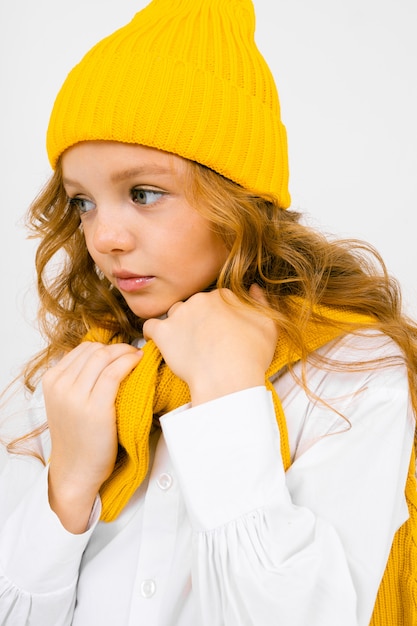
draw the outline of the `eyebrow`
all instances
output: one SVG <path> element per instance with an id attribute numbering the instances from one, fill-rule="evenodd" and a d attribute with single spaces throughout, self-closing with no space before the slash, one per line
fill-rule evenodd
<path id="1" fill-rule="evenodd" d="M 111 176 L 111 180 L 113 183 L 122 182 L 138 176 L 149 175 L 164 175 L 173 173 L 173 168 L 166 167 L 154 164 L 151 164 L 143 166 L 125 169 L 115 173 Z M 68 178 L 63 178 L 63 185 L 74 186 L 78 185 L 78 183 Z"/>
<path id="2" fill-rule="evenodd" d="M 158 174 L 172 174 L 172 168 L 156 165 L 149 165 L 138 167 L 122 170 L 119 172 L 115 172 L 111 177 L 112 182 L 121 182 L 139 175 Z"/>

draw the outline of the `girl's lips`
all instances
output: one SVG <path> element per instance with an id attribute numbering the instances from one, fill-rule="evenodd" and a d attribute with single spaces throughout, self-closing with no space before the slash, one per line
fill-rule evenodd
<path id="1" fill-rule="evenodd" d="M 154 280 L 154 276 L 145 276 L 123 275 L 118 275 L 120 276 L 115 276 L 118 289 L 125 292 L 130 293 L 138 291 L 146 287 Z"/>

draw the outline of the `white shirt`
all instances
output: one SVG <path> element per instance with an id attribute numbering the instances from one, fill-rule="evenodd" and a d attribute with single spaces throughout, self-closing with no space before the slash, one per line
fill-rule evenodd
<path id="1" fill-rule="evenodd" d="M 251 388 L 196 407 L 185 406 L 161 418 L 162 432 L 151 437 L 151 461 L 149 474 L 118 519 L 111 523 L 99 522 L 100 502 L 97 498 L 87 532 L 76 536 L 66 531 L 48 505 L 47 468 L 30 456 L 4 455 L 0 480 L 0 626 L 134 626 L 270 626 L 367 626 L 395 532 L 408 516 L 404 490 L 415 424 L 411 409 L 405 367 L 397 362 L 385 367 L 355 371 L 308 368 L 308 388 L 328 404 L 313 401 L 284 369 L 273 382 L 282 402 L 287 421 L 293 462 L 285 475 L 281 461 L 278 430 L 271 397 L 265 387 Z M 350 336 L 326 347 L 329 357 L 344 361 L 361 360 L 399 353 L 388 338 L 369 333 L 361 337 Z M 38 391 L 24 417 L 27 430 L 45 420 L 42 396 Z M 39 440 L 40 451 L 48 459 L 49 443 L 47 434 Z"/>

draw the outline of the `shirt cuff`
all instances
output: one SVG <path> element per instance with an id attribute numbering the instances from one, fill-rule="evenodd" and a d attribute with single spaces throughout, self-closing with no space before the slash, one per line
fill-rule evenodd
<path id="1" fill-rule="evenodd" d="M 26 495 L 5 524 L 1 534 L 0 555 L 0 565 L 4 574 L 13 584 L 21 589 L 33 594 L 51 593 L 73 585 L 78 576 L 79 566 L 84 550 L 99 519 L 101 510 L 101 502 L 97 496 L 90 518 L 88 530 L 82 534 L 76 535 L 69 532 L 63 527 L 58 517 L 50 508 L 48 496 L 48 474 L 49 468 L 45 468 L 37 478 Z"/>
<path id="2" fill-rule="evenodd" d="M 271 393 L 264 387 L 255 387 L 225 396 L 195 407 L 169 413 L 160 420 L 164 435 L 174 467 L 181 485 L 191 522 L 195 530 L 207 530 L 221 526 L 252 511 L 277 502 L 287 507 L 290 503 L 280 449 L 280 438 Z"/>

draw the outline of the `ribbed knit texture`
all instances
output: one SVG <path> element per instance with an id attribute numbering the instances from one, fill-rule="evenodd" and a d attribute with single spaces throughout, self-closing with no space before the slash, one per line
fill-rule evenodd
<path id="1" fill-rule="evenodd" d="M 203 164 L 254 193 L 273 196 L 282 208 L 289 207 L 287 142 L 285 129 L 280 120 L 280 106 L 274 79 L 254 40 L 255 18 L 252 0 L 154 0 L 137 14 L 131 22 L 94 46 L 70 73 L 57 96 L 50 120 L 47 136 L 47 148 L 51 166 L 55 168 L 58 157 L 70 146 L 85 140 L 111 140 L 154 147 Z"/>
<path id="2" fill-rule="evenodd" d="M 370 626 L 417 626 L 417 495 L 415 453 L 413 449 L 409 467 L 405 493 L 410 516 L 408 520 L 402 525 L 395 535 L 387 565 L 378 593 Z"/>
<path id="3" fill-rule="evenodd" d="M 188 402 L 190 397 L 187 385 L 172 373 L 164 362 L 158 349 L 152 341 L 148 341 L 144 347 L 144 356 L 133 372 L 122 382 L 116 401 L 117 422 L 120 452 L 114 472 L 101 489 L 101 495 L 103 508 L 102 517 L 103 521 L 111 521 L 115 519 L 146 476 L 149 462 L 149 436 L 154 415 L 164 414 Z M 384 575 L 379 590 L 370 626 L 417 626 L 417 493 L 415 475 L 415 456 L 413 450 L 405 492 L 410 515 L 409 519 L 396 533 Z M 286 422 L 280 400 L 269 378 L 286 365 L 299 359 L 299 354 L 293 350 L 284 334 L 280 334 L 273 360 L 266 374 L 266 386 L 272 393 L 276 417 L 280 433 L 282 459 L 286 470 L 291 464 L 290 450 Z M 368 317 L 339 310 L 319 309 L 329 320 L 329 324 L 309 323 L 304 337 L 308 351 L 312 352 L 340 335 L 341 331 L 332 322 L 346 322 L 356 326 L 373 324 Z M 100 328 L 93 328 L 84 339 L 106 343 L 121 341 L 120 337 Z"/>

